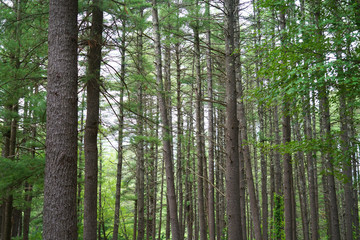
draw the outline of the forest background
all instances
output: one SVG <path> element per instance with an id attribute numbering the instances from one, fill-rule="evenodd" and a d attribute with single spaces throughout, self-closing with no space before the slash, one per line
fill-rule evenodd
<path id="1" fill-rule="evenodd" d="M 1 146 L 0 171 L 0 239 L 219 239 L 360 239 L 359 212 L 359 182 L 360 4 L 360 0 L 276 0 L 226 1 L 216 0 L 121 0 L 65 1 L 25 0 L 0 0 L 0 131 Z M 60 62 L 65 81 L 55 80 L 62 77 L 53 73 Z M 68 125 L 66 139 L 59 133 Z M 53 155 L 55 150 L 62 154 Z"/>

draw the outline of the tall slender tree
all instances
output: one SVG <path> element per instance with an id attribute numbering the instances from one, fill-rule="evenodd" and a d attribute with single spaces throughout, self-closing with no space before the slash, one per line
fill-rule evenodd
<path id="1" fill-rule="evenodd" d="M 237 116 L 237 100 L 236 85 L 235 62 L 235 52 L 234 37 L 236 2 L 235 0 L 225 0 L 224 5 L 226 10 L 225 15 L 226 26 L 225 30 L 226 50 L 226 130 L 225 134 L 226 148 L 226 190 L 227 206 L 228 228 L 228 237 L 232 240 L 238 239 L 241 235 L 240 227 L 241 223 L 240 212 L 239 176 L 239 163 L 238 140 L 239 126 Z"/>
<path id="2" fill-rule="evenodd" d="M 168 117 L 168 109 L 166 103 L 166 96 L 164 90 L 162 75 L 162 62 L 161 51 L 160 32 L 157 1 L 156 0 L 152 0 L 152 16 L 154 35 L 155 53 L 156 75 L 156 79 L 158 87 L 158 95 L 162 125 L 163 151 L 163 157 L 165 164 L 167 184 L 167 197 L 169 205 L 169 210 L 172 233 L 172 239 L 176 240 L 180 240 L 180 229 L 178 219 L 177 209 L 177 205 L 174 181 L 173 163 L 172 158 L 171 140 L 170 123 Z"/>

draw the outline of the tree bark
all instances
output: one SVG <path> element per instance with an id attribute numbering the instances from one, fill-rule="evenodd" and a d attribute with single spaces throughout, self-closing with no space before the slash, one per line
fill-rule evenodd
<path id="1" fill-rule="evenodd" d="M 87 84 L 87 108 L 84 141 L 85 163 L 85 176 L 84 199 L 84 240 L 96 240 L 97 212 L 98 163 L 98 155 L 97 140 L 99 121 L 99 107 L 100 85 L 101 52 L 102 44 L 103 13 L 101 9 L 101 0 L 93 0 L 92 13 L 92 22 L 90 34 L 88 65 L 88 76 L 89 78 Z"/>
<path id="2" fill-rule="evenodd" d="M 159 25 L 157 5 L 156 0 L 152 0 L 152 10 L 153 24 L 154 36 L 155 52 L 156 76 L 156 80 L 158 85 L 160 112 L 162 122 L 163 154 L 163 158 L 165 163 L 167 182 L 167 195 L 169 203 L 170 217 L 172 233 L 172 239 L 176 240 L 180 239 L 180 231 L 177 212 L 177 206 L 175 189 L 174 182 L 173 163 L 172 159 L 171 138 L 170 125 L 168 117 L 168 110 L 166 104 L 166 100 L 163 83 L 162 74 L 162 68 L 160 36 L 160 30 Z"/>
<path id="3" fill-rule="evenodd" d="M 236 1 L 232 0 L 227 0 L 224 2 L 226 11 L 225 16 L 226 25 L 225 30 L 226 71 L 226 121 L 225 125 L 226 159 L 226 190 L 227 206 L 228 228 L 228 238 L 231 240 L 238 239 L 241 235 L 241 221 L 240 212 L 239 175 L 239 159 L 238 142 L 239 126 L 237 116 L 237 100 L 236 83 L 235 62 L 234 49 L 235 51 L 234 38 L 235 18 L 234 14 L 236 9 Z"/>
<path id="4" fill-rule="evenodd" d="M 77 63 L 77 14 L 78 10 L 77 1 L 65 0 L 51 0 L 49 10 L 49 32 L 48 41 L 49 45 L 48 68 L 47 103 L 46 148 L 46 160 L 44 186 L 43 234 L 44 240 L 50 240 L 77 239 L 77 222 L 76 199 L 77 173 L 77 127 L 78 123 L 77 112 L 77 80 L 78 76 Z"/>

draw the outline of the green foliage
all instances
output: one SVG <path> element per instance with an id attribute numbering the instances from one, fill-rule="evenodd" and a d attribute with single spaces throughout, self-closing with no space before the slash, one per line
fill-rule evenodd
<path id="1" fill-rule="evenodd" d="M 14 160 L 6 158 L 0 157 L 0 169 L 3 169 L 0 173 L 0 194 L 4 196 L 10 192 L 15 191 L 23 185 L 25 181 L 29 183 L 37 183 L 42 182 L 44 170 L 45 160 L 44 156 L 40 157 L 33 158 L 32 156 L 26 155 L 22 155 L 20 159 Z"/>
<path id="2" fill-rule="evenodd" d="M 271 234 L 272 235 L 272 239 L 285 239 L 284 226 L 284 203 L 283 196 L 274 193 L 274 214 L 272 219 L 272 223 L 274 227 Z"/>

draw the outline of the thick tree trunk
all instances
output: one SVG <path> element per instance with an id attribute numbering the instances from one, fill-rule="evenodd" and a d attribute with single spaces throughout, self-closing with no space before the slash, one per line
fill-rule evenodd
<path id="1" fill-rule="evenodd" d="M 239 126 L 237 116 L 237 101 L 236 82 L 235 63 L 234 48 L 235 50 L 234 39 L 235 17 L 234 15 L 236 7 L 236 0 L 225 0 L 225 6 L 226 12 L 225 19 L 226 23 L 225 34 L 226 48 L 225 46 L 226 56 L 226 121 L 225 125 L 226 159 L 226 190 L 227 206 L 228 228 L 228 238 L 231 240 L 238 239 L 241 235 L 241 229 L 240 204 L 239 183 L 240 179 L 239 174 L 239 159 L 238 142 Z"/>
<path id="2" fill-rule="evenodd" d="M 92 24 L 90 34 L 91 39 L 89 45 L 88 69 L 87 96 L 87 107 L 84 142 L 85 162 L 85 176 L 84 199 L 84 240 L 96 240 L 97 212 L 98 163 L 98 155 L 97 140 L 99 120 L 99 106 L 100 84 L 101 51 L 102 43 L 103 13 L 101 9 L 101 0 L 93 0 L 92 17 Z"/>
<path id="3" fill-rule="evenodd" d="M 177 206 L 175 190 L 174 181 L 173 163 L 172 159 L 171 138 L 170 125 L 168 117 L 168 110 L 166 104 L 166 99 L 163 85 L 162 72 L 162 68 L 160 36 L 160 32 L 158 17 L 158 12 L 157 7 L 156 0 L 152 0 L 152 12 L 153 22 L 154 38 L 155 50 L 156 78 L 158 86 L 160 111 L 162 123 L 163 152 L 163 156 L 165 164 L 167 184 L 167 195 L 169 203 L 170 217 L 172 233 L 172 239 L 176 240 L 180 239 L 180 231 L 177 212 Z"/>
<path id="4" fill-rule="evenodd" d="M 78 123 L 77 112 L 77 82 L 78 78 L 77 59 L 77 16 L 78 10 L 77 1 L 67 0 L 51 0 L 49 10 L 49 32 L 48 41 L 49 45 L 48 68 L 47 103 L 46 148 L 46 160 L 44 186 L 43 237 L 46 240 L 50 240 L 77 239 L 77 222 L 76 199 L 77 173 L 77 127 Z"/>

